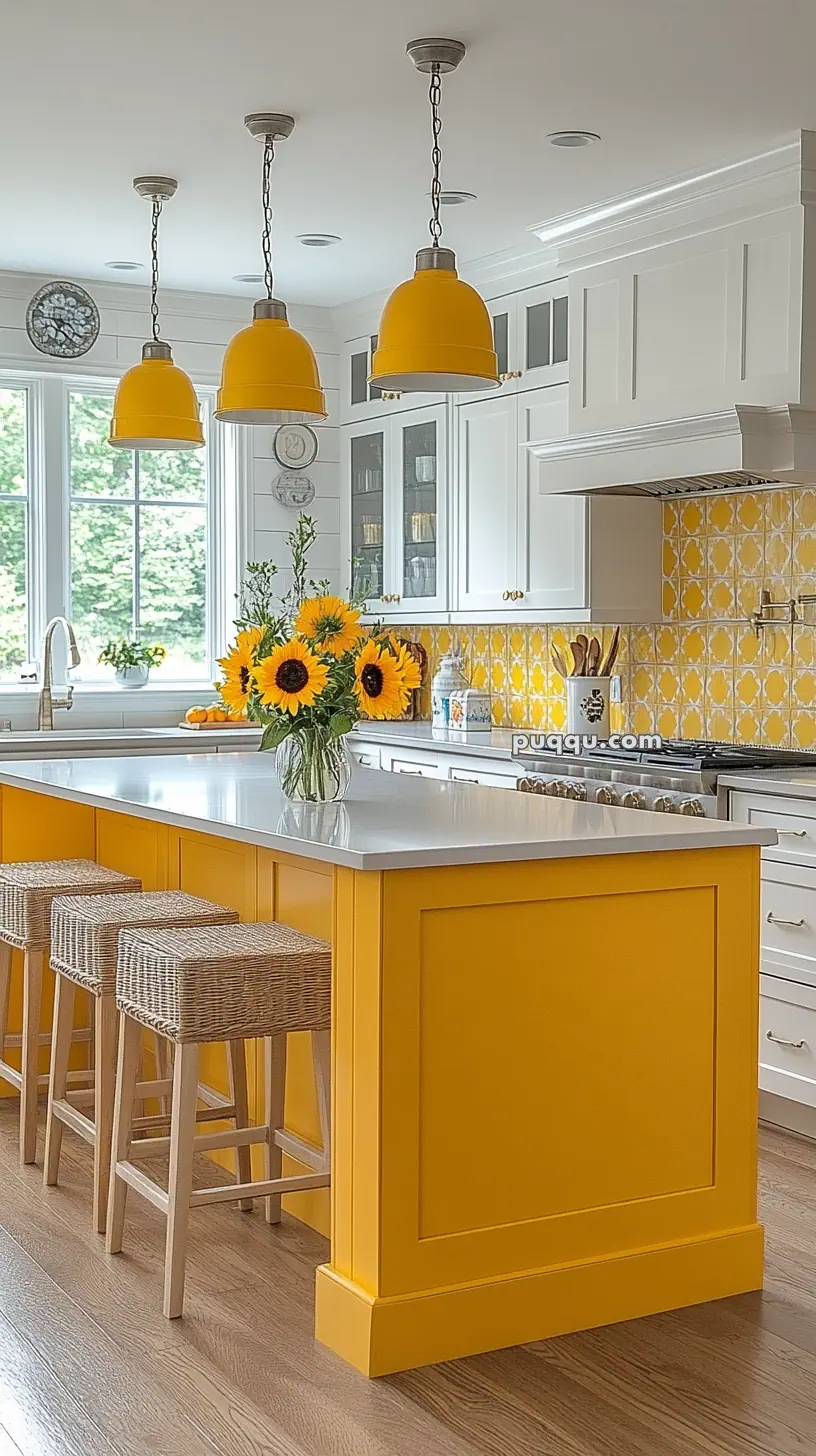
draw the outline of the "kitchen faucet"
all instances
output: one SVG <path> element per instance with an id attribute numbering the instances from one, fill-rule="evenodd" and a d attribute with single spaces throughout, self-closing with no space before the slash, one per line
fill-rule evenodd
<path id="1" fill-rule="evenodd" d="M 56 616 L 49 621 L 46 627 L 43 640 L 43 674 L 38 706 L 38 730 L 54 730 L 53 708 L 71 709 L 73 698 L 73 685 L 68 685 L 66 697 L 54 697 L 52 691 L 53 655 L 52 641 L 55 629 L 60 625 L 63 629 L 70 652 L 70 668 L 79 666 L 81 659 L 73 628 L 64 616 Z"/>

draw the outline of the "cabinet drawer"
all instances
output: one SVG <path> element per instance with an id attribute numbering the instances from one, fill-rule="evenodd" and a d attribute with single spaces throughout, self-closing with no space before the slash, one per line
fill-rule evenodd
<path id="1" fill-rule="evenodd" d="M 379 770 L 381 766 L 381 752 L 379 746 L 366 744 L 349 745 L 350 756 L 354 762 L 361 767 Z"/>
<path id="2" fill-rule="evenodd" d="M 762 859 L 780 860 L 816 866 L 816 801 L 786 799 L 763 794 L 752 795 L 736 793 L 731 795 L 730 819 L 776 830 L 779 837 L 778 845 L 762 847 Z"/>
<path id="3" fill-rule="evenodd" d="M 763 972 L 816 987 L 816 871 L 789 864 L 768 862 L 763 869 L 761 888 L 761 960 Z"/>
<path id="4" fill-rule="evenodd" d="M 449 776 L 452 781 L 462 782 L 486 786 L 515 790 L 517 774 L 511 776 L 487 770 L 464 767 L 450 766 Z"/>
<path id="5" fill-rule="evenodd" d="M 432 778 L 443 778 L 447 777 L 446 767 L 437 760 L 425 756 L 406 754 L 390 751 L 383 755 L 382 766 L 395 773 Z"/>
<path id="6" fill-rule="evenodd" d="M 798 1004 L 796 987 L 784 981 L 765 977 L 760 998 L 760 1034 L 759 1053 L 761 1090 L 816 1107 L 816 1007 Z"/>

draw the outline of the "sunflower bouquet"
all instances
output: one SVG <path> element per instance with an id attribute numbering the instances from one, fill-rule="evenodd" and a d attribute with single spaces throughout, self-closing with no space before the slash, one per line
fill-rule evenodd
<path id="1" fill-rule="evenodd" d="M 287 539 L 292 558 L 292 583 L 285 595 L 277 596 L 277 568 L 270 562 L 250 565 L 241 600 L 237 638 L 229 654 L 219 661 L 224 677 L 216 686 L 227 707 L 264 726 L 261 750 L 276 749 L 276 767 L 284 794 L 293 799 L 325 801 L 341 798 L 348 784 L 349 768 L 344 739 L 362 713 L 378 719 L 396 718 L 405 710 L 411 691 L 420 685 L 420 669 L 405 644 L 400 643 L 380 625 L 360 627 L 360 603 L 331 594 L 328 582 L 307 580 L 307 557 L 317 535 L 312 518 L 302 514 Z"/>

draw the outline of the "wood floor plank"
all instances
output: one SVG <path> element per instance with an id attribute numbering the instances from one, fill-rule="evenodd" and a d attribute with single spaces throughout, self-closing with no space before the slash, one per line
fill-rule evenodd
<path id="1" fill-rule="evenodd" d="M 91 1226 L 91 1163 L 86 1146 L 66 1137 L 60 1190 L 43 1190 L 39 1169 L 18 1166 L 15 1102 L 0 1102 L 0 1456 L 257 1456 L 816 1456 L 816 1147 L 762 1128 L 762 1211 L 767 1233 L 767 1290 L 756 1294 L 368 1382 L 313 1340 L 314 1268 L 326 1255 L 326 1242 L 291 1218 L 270 1229 L 259 1212 L 243 1216 L 227 1206 L 198 1210 L 191 1219 L 187 1316 L 171 1325 L 160 1317 L 164 1222 L 139 1199 L 130 1199 L 124 1256 L 108 1260 Z M 221 1175 L 207 1164 L 196 1170 L 205 1182 Z"/>

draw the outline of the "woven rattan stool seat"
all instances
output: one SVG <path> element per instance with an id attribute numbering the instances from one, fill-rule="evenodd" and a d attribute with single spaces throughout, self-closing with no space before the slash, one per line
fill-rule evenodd
<path id="1" fill-rule="evenodd" d="M 239 919 L 236 911 L 181 891 L 157 891 L 152 892 L 86 896 L 60 896 L 53 901 L 51 916 L 51 964 L 55 970 L 97 995 L 115 994 L 118 932 L 127 927 L 179 927 L 233 924 Z"/>
<path id="2" fill-rule="evenodd" d="M 53 899 L 59 895 L 85 896 L 103 893 L 116 894 L 141 891 L 141 881 L 84 859 L 6 863 L 0 866 L 0 939 L 20 949 L 31 951 L 47 951 L 49 947 L 51 907 Z"/>
<path id="3" fill-rule="evenodd" d="M 198 1043 L 276 1035 L 292 1031 L 330 1027 L 331 950 L 327 943 L 275 921 L 222 927 L 145 931 L 123 930 L 119 938 L 117 970 L 117 1005 L 129 1016 L 174 1041 Z"/>

